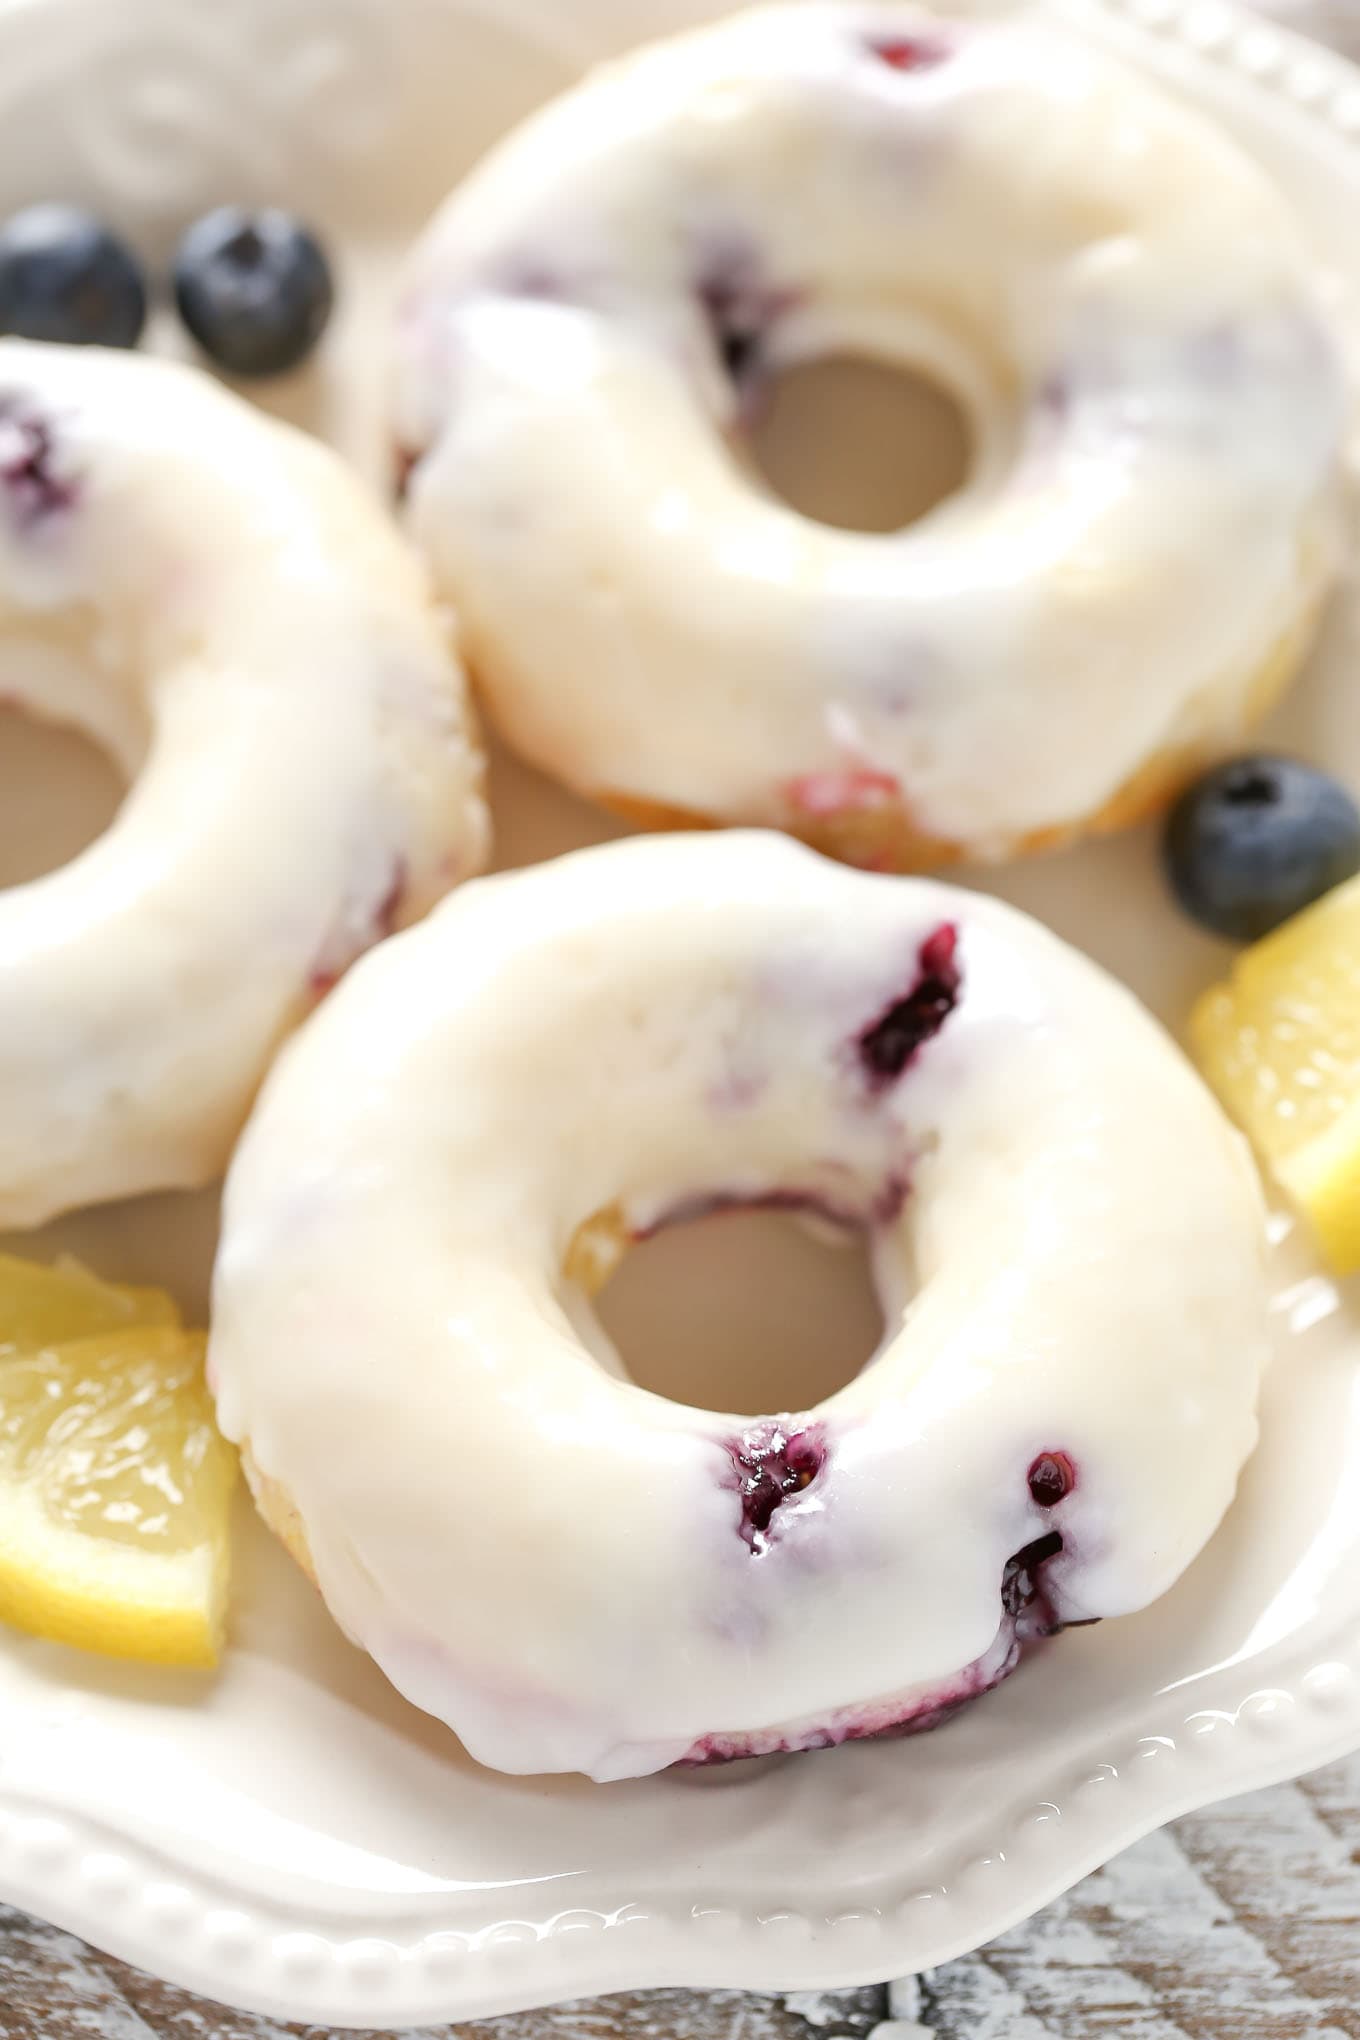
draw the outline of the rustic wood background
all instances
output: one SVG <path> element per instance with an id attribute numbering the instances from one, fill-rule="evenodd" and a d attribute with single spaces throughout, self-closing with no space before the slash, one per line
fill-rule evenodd
<path id="1" fill-rule="evenodd" d="M 412 2040 L 809 2040 L 1249 2040 L 1360 2040 L 1360 1760 L 1359 1756 L 1303 1779 L 1190 1816 L 1127 1851 L 1030 1921 L 971 1956 L 907 1981 L 853 1992 L 772 1996 L 666 1990 L 595 1999 L 497 2020 L 420 2031 Z M 285 2040 L 285 2035 L 331 2040 L 320 2027 L 291 2028 L 212 2006 L 128 1969 L 65 1935 L 0 1906 L 0 2040 Z"/>
<path id="2" fill-rule="evenodd" d="M 665 1990 L 589 2000 L 497 2020 L 420 2031 L 409 2040 L 706 2040 L 1140 2040 L 1360 2040 L 1360 1760 L 1359 1756 L 1313 1775 L 1185 1818 L 1126 1852 L 1027 1923 L 970 1956 L 919 1977 L 853 1992 L 769 1996 Z M 332 2040 L 323 2029 L 292 2027 L 221 2009 L 140 1974 L 61 1933 L 0 1905 L 0 2040 Z M 1255 0 L 1263 11 L 1360 59 L 1360 0 Z"/>

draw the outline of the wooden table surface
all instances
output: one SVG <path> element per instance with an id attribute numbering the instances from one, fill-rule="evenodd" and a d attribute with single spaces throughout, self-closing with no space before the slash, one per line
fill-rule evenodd
<path id="1" fill-rule="evenodd" d="M 594 1999 L 456 2028 L 421 2029 L 415 2040 L 663 2040 L 965 2040 L 1360 2040 L 1360 1760 L 1358 1756 L 1300 1780 L 1194 1814 L 1132 1848 L 1029 1921 L 974 1954 L 920 1977 L 862 1991 L 784 1996 L 666 1990 Z M 0 1905 L 0 2040 L 331 2040 L 323 2028 L 289 2027 L 222 2009 L 151 1979 L 51 1928 Z M 1360 0 L 1254 0 L 1263 11 L 1360 59 Z"/>

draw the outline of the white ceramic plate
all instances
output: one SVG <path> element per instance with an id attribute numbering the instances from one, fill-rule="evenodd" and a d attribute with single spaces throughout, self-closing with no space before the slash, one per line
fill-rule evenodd
<path id="1" fill-rule="evenodd" d="M 307 1588 L 243 1510 L 235 1633 L 223 1674 L 212 1682 L 112 1668 L 7 1636 L 0 1644 L 0 1893 L 183 1985 L 282 2017 L 381 2026 L 490 2013 L 588 1991 L 666 1983 L 791 1988 L 860 1982 L 935 1964 L 996 1934 L 1137 1836 L 1181 1810 L 1318 1764 L 1360 1744 L 1360 1329 L 1281 1223 L 1278 1362 L 1268 1388 L 1264 1440 L 1224 1530 L 1172 1595 L 1142 1617 L 1066 1636 L 942 1733 L 599 1789 L 576 1779 L 516 1780 L 481 1772 L 340 1640 Z M 282 199 L 325 224 L 342 256 L 342 317 L 322 370 L 269 399 L 379 471 L 384 290 L 393 260 L 435 200 L 499 130 L 598 54 L 717 9 L 686 0 L 0 0 L 0 208 L 56 193 L 86 198 L 122 221 L 154 258 L 191 214 L 222 197 Z M 1299 203 L 1344 307 L 1360 282 L 1360 72 L 1211 0 L 1034 0 L 1211 107 L 1268 163 Z M 1149 833 L 1003 874 L 994 884 L 1121 973 L 1175 1024 L 1220 958 L 1168 906 Z M 763 1344 L 815 1372 L 863 1310 L 852 1272 L 817 1271 L 771 1220 L 718 1242 L 678 1239 L 618 1307 L 625 1316 L 676 1317 L 697 1289 L 722 1319 L 710 1365 L 749 1342 L 753 1261 L 785 1313 Z M 5 724 L 0 732 L 0 883 L 72 849 L 110 789 L 99 768 Z M 115 1273 L 171 1277 L 199 1303 L 213 1228 L 210 1200 L 161 1200 L 74 1221 L 52 1233 Z M 1360 783 L 1354 603 L 1346 596 L 1281 732 Z M 515 768 L 497 768 L 502 858 L 518 862 L 614 832 L 609 824 Z"/>

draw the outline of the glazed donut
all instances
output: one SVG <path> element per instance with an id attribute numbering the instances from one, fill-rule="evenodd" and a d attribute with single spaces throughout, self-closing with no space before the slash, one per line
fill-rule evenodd
<path id="1" fill-rule="evenodd" d="M 311 1571 L 339 1622 L 409 1698 L 453 1727 L 476 1759 L 507 1771 L 581 1770 L 603 1780 L 704 1758 L 816 1746 L 931 1721 L 1009 1672 L 1025 1642 L 1068 1623 L 1138 1609 L 1170 1586 L 1216 1527 L 1252 1442 L 1266 1339 L 1262 1207 L 1247 1151 L 1180 1054 L 1131 997 L 1058 939 L 999 902 L 931 882 L 852 873 L 771 832 L 634 838 L 465 888 L 421 926 L 365 958 L 276 1064 L 230 1168 L 209 1365 L 223 1429 L 241 1444 L 263 1512 Z M 587 1298 L 626 1243 L 700 1210 L 759 1205 L 795 1209 L 870 1235 L 887 1330 L 875 1359 L 815 1409 L 756 1418 L 679 1406 L 630 1383 Z"/>
<path id="2" fill-rule="evenodd" d="M 1334 565 L 1333 490 L 1342 420 L 1339 377 L 1292 222 L 1264 176 L 1217 131 L 1096 50 L 1027 20 L 964 21 L 892 5 L 802 5 L 756 12 L 652 48 L 600 72 L 521 129 L 453 196 L 413 258 L 399 318 L 395 429 L 410 476 L 410 525 L 463 618 L 473 673 L 514 746 L 549 773 L 641 822 L 757 822 L 786 828 L 851 861 L 895 868 L 1008 854 L 1128 820 L 1163 798 L 1206 754 L 1235 741 L 1296 669 Z M 764 492 L 742 457 L 743 426 L 772 373 L 802 358 L 847 353 L 923 368 L 957 393 L 973 427 L 974 469 L 964 490 L 906 532 L 877 536 L 821 527 Z"/>
<path id="3" fill-rule="evenodd" d="M 219 1173 L 278 1040 L 363 947 L 414 918 L 483 860 L 487 839 L 480 758 L 458 665 L 418 564 L 333 453 L 248 407 L 195 371 L 139 356 L 0 341 L 0 685 L 10 703 L 87 732 L 123 769 L 132 787 L 109 831 L 65 868 L 0 896 L 0 1225 L 27 1227 L 75 1205 L 204 1182 Z"/>

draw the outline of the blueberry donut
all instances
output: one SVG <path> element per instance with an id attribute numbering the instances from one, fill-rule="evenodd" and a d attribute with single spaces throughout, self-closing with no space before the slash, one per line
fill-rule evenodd
<path id="1" fill-rule="evenodd" d="M 8 702 L 87 732 L 123 769 L 131 787 L 110 830 L 65 868 L 0 895 L 0 1225 L 30 1226 L 74 1205 L 204 1182 L 219 1173 L 278 1040 L 364 947 L 416 917 L 484 860 L 487 838 L 480 760 L 458 664 L 417 562 L 337 458 L 317 443 L 272 422 L 193 370 L 126 354 L 0 341 L 0 685 Z"/>
<path id="2" fill-rule="evenodd" d="M 1125 822 L 1160 802 L 1204 755 L 1235 742 L 1297 667 L 1336 558 L 1332 511 L 1342 411 L 1336 366 L 1294 226 L 1265 177 L 1216 129 L 1101 53 L 1030 20 L 956 20 L 908 6 L 806 4 L 743 15 L 607 67 L 520 129 L 455 193 L 416 252 L 400 305 L 396 433 L 410 474 L 410 525 L 463 618 L 473 671 L 512 743 L 550 774 L 643 822 L 757 822 L 782 827 L 854 861 L 893 869 L 1009 854 Z M 819 526 L 762 490 L 743 455 L 745 428 L 773 374 L 804 358 L 846 352 L 925 369 L 956 392 L 972 424 L 974 466 L 964 490 L 906 532 L 876 536 Z"/>
<path id="3" fill-rule="evenodd" d="M 1025 1644 L 1070 1623 L 1139 1609 L 1170 1586 L 1215 1529 L 1256 1436 L 1255 1404 L 1266 1348 L 1262 1205 L 1245 1147 L 1176 1048 L 1130 996 L 1052 935 L 998 902 L 932 882 L 850 872 L 771 832 L 635 838 L 464 888 L 422 925 L 365 958 L 283 1054 L 232 1162 L 216 1278 L 209 1367 L 225 1432 L 241 1444 L 262 1511 L 317 1580 L 333 1613 L 405 1695 L 453 1727 L 476 1759 L 509 1772 L 579 1770 L 604 1780 L 692 1760 L 812 1747 L 931 1722 L 1008 1674 Z M 815 1408 L 752 1417 L 680 1406 L 631 1384 L 589 1301 L 627 1243 L 694 1212 L 740 1206 L 791 1208 L 870 1235 L 887 1329 L 861 1376 Z"/>

